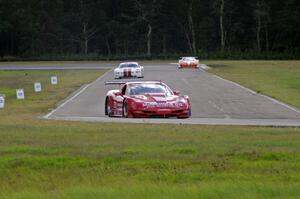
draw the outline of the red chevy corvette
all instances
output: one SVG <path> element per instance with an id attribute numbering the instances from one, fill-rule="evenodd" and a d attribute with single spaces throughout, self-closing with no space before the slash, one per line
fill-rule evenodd
<path id="1" fill-rule="evenodd" d="M 117 84 L 121 86 L 120 90 L 112 90 L 108 91 L 105 101 L 105 115 L 112 116 L 116 116 L 133 118 L 158 117 L 164 118 L 171 117 L 183 118 L 187 118 L 191 116 L 191 109 L 190 100 L 188 96 L 180 96 L 179 92 L 173 91 L 165 84 L 159 81 L 135 81 L 133 82 L 106 82 L 106 86 L 107 85 Z"/>
<path id="2" fill-rule="evenodd" d="M 195 57 L 183 57 L 179 60 L 178 64 L 178 68 L 199 68 L 199 60 Z"/>

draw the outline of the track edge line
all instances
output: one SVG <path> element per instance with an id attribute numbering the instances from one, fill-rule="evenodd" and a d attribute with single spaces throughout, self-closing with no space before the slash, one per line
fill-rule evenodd
<path id="1" fill-rule="evenodd" d="M 251 93 L 265 98 L 275 103 L 285 107 L 286 108 L 293 111 L 299 113 L 300 115 L 300 109 L 298 109 L 298 108 L 288 104 L 280 101 L 276 99 L 266 95 L 259 93 L 258 93 L 253 90 L 242 85 L 230 80 L 226 79 L 223 78 L 217 75 L 213 74 L 212 76 L 213 76 L 219 79 L 232 84 L 247 91 Z"/>
<path id="2" fill-rule="evenodd" d="M 100 80 L 109 73 L 112 69 L 107 71 L 106 71 L 103 75 L 99 77 L 95 80 L 89 84 L 88 84 L 82 88 L 78 91 L 76 92 L 75 90 L 76 94 L 71 97 L 63 103 L 61 104 L 49 113 L 41 117 L 45 119 L 50 119 L 50 118 L 56 111 L 60 109 L 68 103 L 77 97 L 82 93 L 89 87 L 95 83 L 96 82 Z M 67 96 L 66 98 L 68 98 Z"/>

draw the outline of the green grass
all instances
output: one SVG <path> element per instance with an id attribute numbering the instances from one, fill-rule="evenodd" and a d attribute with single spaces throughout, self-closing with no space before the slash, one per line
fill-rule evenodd
<path id="1" fill-rule="evenodd" d="M 15 120 L 27 118 L 34 118 L 44 113 L 48 112 L 50 108 L 54 108 L 55 104 L 73 92 L 84 84 L 91 82 L 104 73 L 104 70 L 89 70 L 69 71 L 60 70 L 56 71 L 0 71 L 0 93 L 5 95 L 6 106 L 4 110 L 0 110 L 0 123 L 9 120 Z M 24 87 L 25 96 L 25 100 L 16 100 L 16 89 Z M 34 93 L 34 82 L 41 82 L 42 86 L 42 93 Z M 50 85 L 50 78 L 54 75 L 58 76 L 59 85 Z"/>
<path id="2" fill-rule="evenodd" d="M 1 138 L 0 145 L 0 191 L 4 198 L 74 198 L 100 198 L 156 198 L 160 196 L 164 198 L 198 198 L 203 195 L 207 198 L 269 198 L 275 196 L 279 198 L 295 198 L 299 197 L 300 161 L 300 130 L 293 128 L 282 129 L 246 127 L 215 127 L 192 125 L 139 125 L 125 124 L 121 126 L 110 124 L 41 121 L 34 124 L 25 124 L 21 122 L 0 125 Z"/>
<path id="3" fill-rule="evenodd" d="M 49 111 L 60 100 L 84 84 L 94 80 L 105 71 L 46 71 L 18 72 L 0 72 L 0 93 L 4 91 L 7 96 L 7 105 L 4 110 L 0 110 L 0 198 L 10 199 L 39 198 L 53 198 L 57 199 L 72 198 L 123 198 L 127 199 L 142 198 L 238 198 L 300 198 L 300 128 L 277 128 L 255 127 L 186 125 L 122 124 L 73 122 L 46 120 L 36 118 Z M 24 85 L 27 98 L 22 101 L 15 100 L 14 89 Z M 42 81 L 44 92 L 37 94 L 33 93 L 33 85 L 34 81 Z M 58 75 L 60 85 L 54 86 L 49 85 L 49 77 L 53 74 Z"/>
<path id="4" fill-rule="evenodd" d="M 205 61 L 209 65 L 215 66 L 211 72 L 225 78 L 239 83 L 260 93 L 262 93 L 295 106 L 300 107 L 300 61 Z"/>

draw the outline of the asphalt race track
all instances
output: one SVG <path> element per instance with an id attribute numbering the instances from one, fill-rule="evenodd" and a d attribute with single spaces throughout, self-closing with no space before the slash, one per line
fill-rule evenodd
<path id="1" fill-rule="evenodd" d="M 300 110 L 268 97 L 256 93 L 233 82 L 229 81 L 208 73 L 200 69 L 178 69 L 177 65 L 167 64 L 163 65 L 144 65 L 145 69 L 145 78 L 136 80 L 161 80 L 168 84 L 174 90 L 178 90 L 184 95 L 189 95 L 191 99 L 192 109 L 192 117 L 188 119 L 137 119 L 115 118 L 109 118 L 104 115 L 104 103 L 106 92 L 109 90 L 118 88 L 118 86 L 109 85 L 105 86 L 105 81 L 114 81 L 112 69 L 95 81 L 87 85 L 83 85 L 79 90 L 74 93 L 62 102 L 52 111 L 43 118 L 50 119 L 80 121 L 90 121 L 138 123 L 170 123 L 193 124 L 211 124 L 234 125 L 283 126 L 300 126 Z M 108 65 L 98 65 L 92 64 L 84 65 L 71 64 L 58 67 L 50 66 L 16 66 L 13 68 L 26 70 L 41 69 L 88 69 L 112 68 L 112 64 Z M 0 70 L 7 69 L 3 66 L 0 66 Z"/>
<path id="2" fill-rule="evenodd" d="M 104 102 L 106 91 L 119 88 L 116 86 L 109 85 L 105 86 L 104 81 L 113 81 L 113 74 L 111 70 L 94 82 L 88 85 L 83 86 L 82 88 L 67 99 L 56 109 L 47 115 L 45 118 L 87 121 L 121 122 L 166 123 L 178 123 L 201 124 L 230 124 L 251 125 L 292 126 L 300 126 L 300 111 L 297 109 L 262 95 L 258 94 L 235 83 L 231 82 L 210 74 L 202 70 L 192 69 L 178 69 L 176 65 L 151 65 L 145 66 L 145 76 L 144 80 L 162 80 L 170 86 L 174 90 L 179 90 L 181 94 L 190 96 L 192 105 L 192 118 L 188 119 L 136 119 L 114 118 L 109 118 L 104 115 Z"/>

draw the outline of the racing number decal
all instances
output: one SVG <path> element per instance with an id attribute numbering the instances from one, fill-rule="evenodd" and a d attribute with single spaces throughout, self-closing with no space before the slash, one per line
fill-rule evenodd
<path id="1" fill-rule="evenodd" d="M 124 72 L 124 77 L 131 77 L 131 69 L 125 69 Z"/>

